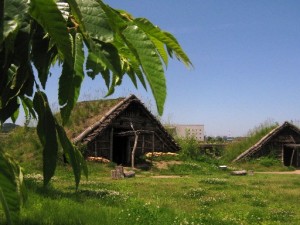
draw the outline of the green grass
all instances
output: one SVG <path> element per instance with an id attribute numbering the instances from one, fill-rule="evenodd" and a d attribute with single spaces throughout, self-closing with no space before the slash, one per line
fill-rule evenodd
<path id="1" fill-rule="evenodd" d="M 48 188 L 42 188 L 42 176 L 25 169 L 25 179 L 28 189 L 28 200 L 23 207 L 20 224 L 229 224 L 299 224 L 300 218 L 299 200 L 300 194 L 299 190 L 300 184 L 298 175 L 283 175 L 257 174 L 245 176 L 231 176 L 229 171 L 221 171 L 213 168 L 209 173 L 205 173 L 201 170 L 197 170 L 193 167 L 187 167 L 191 162 L 183 163 L 181 168 L 185 174 L 184 176 L 165 178 L 154 178 L 153 176 L 167 174 L 168 169 L 164 171 L 140 171 L 137 177 L 119 180 L 111 180 L 110 175 L 111 167 L 103 164 L 89 163 L 90 173 L 89 180 L 83 180 L 78 191 L 74 190 L 74 179 L 69 167 L 59 166 L 55 177 Z M 193 162 L 200 168 L 207 166 L 201 162 Z M 0 222 L 3 220 L 0 212 Z"/>
<path id="2" fill-rule="evenodd" d="M 293 167 L 289 167 L 283 166 L 281 161 L 272 157 L 259 157 L 261 158 L 254 159 L 248 160 L 250 161 L 239 162 L 233 163 L 229 165 L 234 169 L 234 167 L 241 168 L 246 170 L 250 170 L 262 172 L 265 171 L 265 172 L 272 171 L 291 171 L 296 169 Z"/>
<path id="3" fill-rule="evenodd" d="M 273 225 L 286 224 L 296 225 L 300 224 L 300 210 L 299 206 L 300 192 L 300 179 L 299 175 L 260 174 L 255 171 L 289 170 L 278 161 L 272 158 L 262 158 L 243 163 L 231 165 L 228 170 L 223 171 L 218 168 L 219 160 L 205 156 L 199 156 L 195 146 L 194 140 L 187 140 L 183 145 L 183 151 L 176 157 L 156 158 L 155 161 L 159 160 L 180 161 L 180 164 L 171 164 L 165 169 L 153 168 L 147 171 L 137 170 L 135 178 L 112 180 L 110 174 L 114 164 L 88 163 L 89 171 L 89 179 L 87 180 L 83 177 L 78 191 L 75 190 L 74 179 L 70 166 L 63 166 L 60 162 L 55 175 L 48 187 L 43 187 L 41 171 L 41 148 L 34 130 L 21 128 L 15 130 L 3 144 L 4 149 L 16 158 L 24 168 L 25 181 L 28 191 L 28 199 L 22 208 L 20 224 L 52 225 L 61 224 L 112 224 L 116 225 L 123 224 L 206 224 L 210 225 L 259 224 Z M 240 176 L 230 176 L 230 170 L 241 169 L 254 170 L 254 175 Z M 0 208 L 0 225 L 5 224 L 3 213 Z"/>
<path id="4" fill-rule="evenodd" d="M 3 150 L 12 156 L 13 156 L 16 161 L 20 163 L 20 165 L 28 168 L 37 169 L 37 170 L 42 168 L 42 147 L 39 141 L 38 137 L 36 133 L 36 129 L 28 127 L 27 128 L 21 127 L 16 127 L 14 131 L 7 134 L 5 139 L 1 143 Z"/>

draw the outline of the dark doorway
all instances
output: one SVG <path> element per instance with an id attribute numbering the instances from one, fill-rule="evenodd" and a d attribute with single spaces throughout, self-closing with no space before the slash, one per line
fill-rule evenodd
<path id="1" fill-rule="evenodd" d="M 113 140 L 113 162 L 117 163 L 119 166 L 120 164 L 125 165 L 129 163 L 127 161 L 128 157 L 128 137 L 124 136 L 114 136 Z"/>
<path id="2" fill-rule="evenodd" d="M 285 146 L 283 152 L 283 158 L 284 166 L 292 166 L 298 168 L 300 163 L 298 159 L 299 157 L 299 153 L 298 149 L 290 147 Z"/>

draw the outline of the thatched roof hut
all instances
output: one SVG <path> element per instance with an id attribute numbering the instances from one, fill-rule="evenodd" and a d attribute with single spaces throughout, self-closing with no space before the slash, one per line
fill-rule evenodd
<path id="1" fill-rule="evenodd" d="M 85 152 L 85 156 L 90 156 L 103 157 L 119 164 L 129 164 L 131 161 L 131 155 L 134 145 L 136 150 L 135 157 L 150 152 L 156 151 L 167 152 L 176 152 L 180 148 L 171 135 L 167 132 L 163 126 L 136 96 L 131 95 L 128 97 L 115 99 L 94 101 L 80 102 L 74 109 L 72 120 L 66 129 L 69 136 L 75 144 L 84 146 Z M 79 118 L 74 118 L 80 114 L 84 114 Z"/>
<path id="2" fill-rule="evenodd" d="M 257 158 L 263 156 L 272 155 L 282 160 L 282 161 L 285 166 L 289 166 L 300 167 L 300 129 L 290 123 L 286 122 L 277 127 L 270 132 L 251 147 L 237 157 L 234 161 L 245 160 L 251 158 Z"/>

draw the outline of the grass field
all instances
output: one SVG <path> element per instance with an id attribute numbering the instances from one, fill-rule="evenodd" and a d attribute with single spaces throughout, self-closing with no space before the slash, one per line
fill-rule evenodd
<path id="1" fill-rule="evenodd" d="M 28 189 L 28 200 L 23 207 L 21 215 L 21 224 L 143 224 L 271 224 L 292 224 L 296 225 L 300 224 L 300 210 L 299 206 L 300 192 L 300 175 L 292 175 L 257 174 L 244 176 L 231 176 L 229 171 L 221 171 L 213 164 L 194 162 L 184 162 L 180 164 L 171 165 L 166 169 L 153 169 L 149 171 L 136 171 L 136 177 L 118 180 L 111 180 L 110 175 L 111 166 L 105 164 L 89 163 L 90 174 L 88 180 L 83 179 L 78 192 L 74 190 L 74 179 L 70 168 L 60 166 L 50 186 L 46 189 L 42 187 L 42 176 L 33 171 L 27 172 L 25 179 Z M 2 221 L 3 215 L 0 214 L 0 221 Z"/>
<path id="2" fill-rule="evenodd" d="M 58 161 L 58 166 L 55 176 L 48 187 L 43 187 L 43 179 L 41 174 L 42 162 L 42 149 L 33 129 L 16 129 L 9 138 L 4 138 L 2 143 L 4 150 L 12 155 L 24 169 L 24 178 L 28 192 L 28 197 L 22 209 L 20 224 L 37 225 L 109 224 L 116 225 L 149 224 L 166 225 L 170 224 L 249 225 L 255 224 L 268 225 L 300 225 L 300 209 L 299 205 L 300 193 L 300 175 L 294 174 L 262 174 L 258 171 L 284 171 L 293 170 L 294 168 L 283 167 L 280 161 L 271 157 L 264 157 L 239 164 L 230 165 L 229 160 L 213 158 L 206 156 L 199 155 L 197 142 L 191 139 L 180 142 L 182 149 L 178 157 L 163 157 L 154 160 L 155 166 L 147 171 L 136 170 L 136 178 L 115 180 L 111 179 L 110 174 L 113 168 L 113 164 L 88 163 L 89 171 L 89 179 L 87 180 L 83 177 L 78 191 L 76 191 L 73 173 L 69 166 L 63 166 L 62 160 Z M 231 176 L 229 171 L 237 169 L 254 170 L 254 175 L 238 176 Z M 217 166 L 224 163 L 229 164 L 228 170 L 220 170 Z M 0 225 L 5 224 L 4 215 L 0 207 Z M 60 150 L 59 154 L 61 159 L 62 152 Z M 226 150 L 226 154 L 232 153 Z"/>

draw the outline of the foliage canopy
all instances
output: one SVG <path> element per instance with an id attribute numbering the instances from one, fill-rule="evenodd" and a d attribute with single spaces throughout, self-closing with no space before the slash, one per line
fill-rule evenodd
<path id="1" fill-rule="evenodd" d="M 102 76 L 108 89 L 107 95 L 112 94 L 116 86 L 120 85 L 125 74 L 129 76 L 136 88 L 138 79 L 145 89 L 148 82 L 157 104 L 158 112 L 162 115 L 166 94 L 166 82 L 163 68 L 168 65 L 168 58 L 175 56 L 187 66 L 191 66 L 191 62 L 173 35 L 155 26 L 148 20 L 144 18 L 134 18 L 127 12 L 114 9 L 100 0 L 29 0 L 5 0 L 0 2 L 0 64 L 1 68 L 0 85 L 0 124 L 4 123 L 9 117 L 15 122 L 18 116 L 20 107 L 23 107 L 26 117 L 38 118 L 37 132 L 43 147 L 43 165 L 44 185 L 47 185 L 54 173 L 56 167 L 58 143 L 59 141 L 73 168 L 76 187 L 78 187 L 82 169 L 87 176 L 87 169 L 82 156 L 69 140 L 62 126 L 67 122 L 71 112 L 78 98 L 84 77 L 88 76 L 93 79 L 97 76 Z M 52 114 L 47 97 L 44 92 L 50 73 L 51 66 L 57 64 L 61 65 L 58 88 L 58 99 L 62 121 L 61 125 Z M 1 182 L 2 193 L 6 194 Z M 36 68 L 37 74 L 33 73 Z"/>

